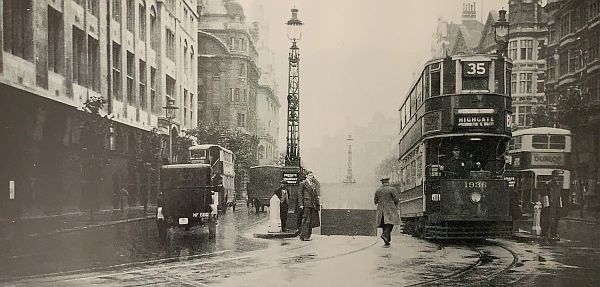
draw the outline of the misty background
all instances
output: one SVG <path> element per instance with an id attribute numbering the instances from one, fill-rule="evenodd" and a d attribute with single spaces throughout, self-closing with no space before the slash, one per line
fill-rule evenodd
<path id="1" fill-rule="evenodd" d="M 312 170 L 321 182 L 341 182 L 346 175 L 347 163 L 347 138 L 350 133 L 353 137 L 353 174 L 358 183 L 375 182 L 375 170 L 380 161 L 391 156 L 397 156 L 398 132 L 398 108 L 416 74 L 420 72 L 424 63 L 429 60 L 432 37 L 440 17 L 460 24 L 463 4 L 476 2 L 477 18 L 484 24 L 490 10 L 508 9 L 508 0 L 480 0 L 474 1 L 452 0 L 384 0 L 368 1 L 346 0 L 238 0 L 244 7 L 248 24 L 262 17 L 269 27 L 268 44 L 275 54 L 275 65 L 278 88 L 277 93 L 281 104 L 279 142 L 280 151 L 285 153 L 288 68 L 287 56 L 291 42 L 286 36 L 287 28 L 285 24 L 291 17 L 290 9 L 294 6 L 299 9 L 298 17 L 304 22 L 303 35 L 300 41 L 300 154 L 305 168 Z"/>

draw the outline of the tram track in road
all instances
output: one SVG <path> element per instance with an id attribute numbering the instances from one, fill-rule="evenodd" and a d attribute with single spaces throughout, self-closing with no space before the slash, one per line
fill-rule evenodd
<path id="1" fill-rule="evenodd" d="M 406 286 L 437 286 L 441 285 L 446 286 L 478 286 L 510 271 L 518 262 L 518 257 L 517 253 L 502 244 L 494 242 L 488 242 L 474 246 L 470 246 L 470 249 L 475 252 L 478 260 L 449 274 L 439 277 L 411 284 Z M 438 243 L 441 248 L 447 248 L 443 244 Z"/>

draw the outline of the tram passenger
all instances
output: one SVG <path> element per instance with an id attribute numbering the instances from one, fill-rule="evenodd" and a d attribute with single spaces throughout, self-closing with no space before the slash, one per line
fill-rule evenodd
<path id="1" fill-rule="evenodd" d="M 450 175 L 454 175 L 455 178 L 467 178 L 469 173 L 471 169 L 469 160 L 461 157 L 460 152 L 460 148 L 455 144 L 452 149 L 452 157 L 448 158 L 443 166 L 444 172 Z"/>

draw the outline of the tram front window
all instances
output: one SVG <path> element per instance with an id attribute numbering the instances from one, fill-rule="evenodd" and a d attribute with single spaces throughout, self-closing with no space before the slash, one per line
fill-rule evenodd
<path id="1" fill-rule="evenodd" d="M 436 162 L 428 162 L 428 164 L 436 164 L 440 165 L 442 171 L 442 175 L 447 178 L 454 178 L 461 179 L 476 178 L 480 179 L 491 178 L 500 178 L 504 169 L 504 153 L 506 146 L 506 140 L 492 137 L 482 138 L 460 138 L 460 140 L 436 139 L 431 140 L 428 145 L 430 153 L 428 158 Z"/>

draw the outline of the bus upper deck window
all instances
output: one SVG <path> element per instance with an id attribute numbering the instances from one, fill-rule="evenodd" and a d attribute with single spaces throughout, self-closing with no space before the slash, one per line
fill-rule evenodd
<path id="1" fill-rule="evenodd" d="M 550 138 L 550 144 L 549 148 L 552 149 L 565 149 L 565 136 L 563 135 L 551 135 Z"/>

